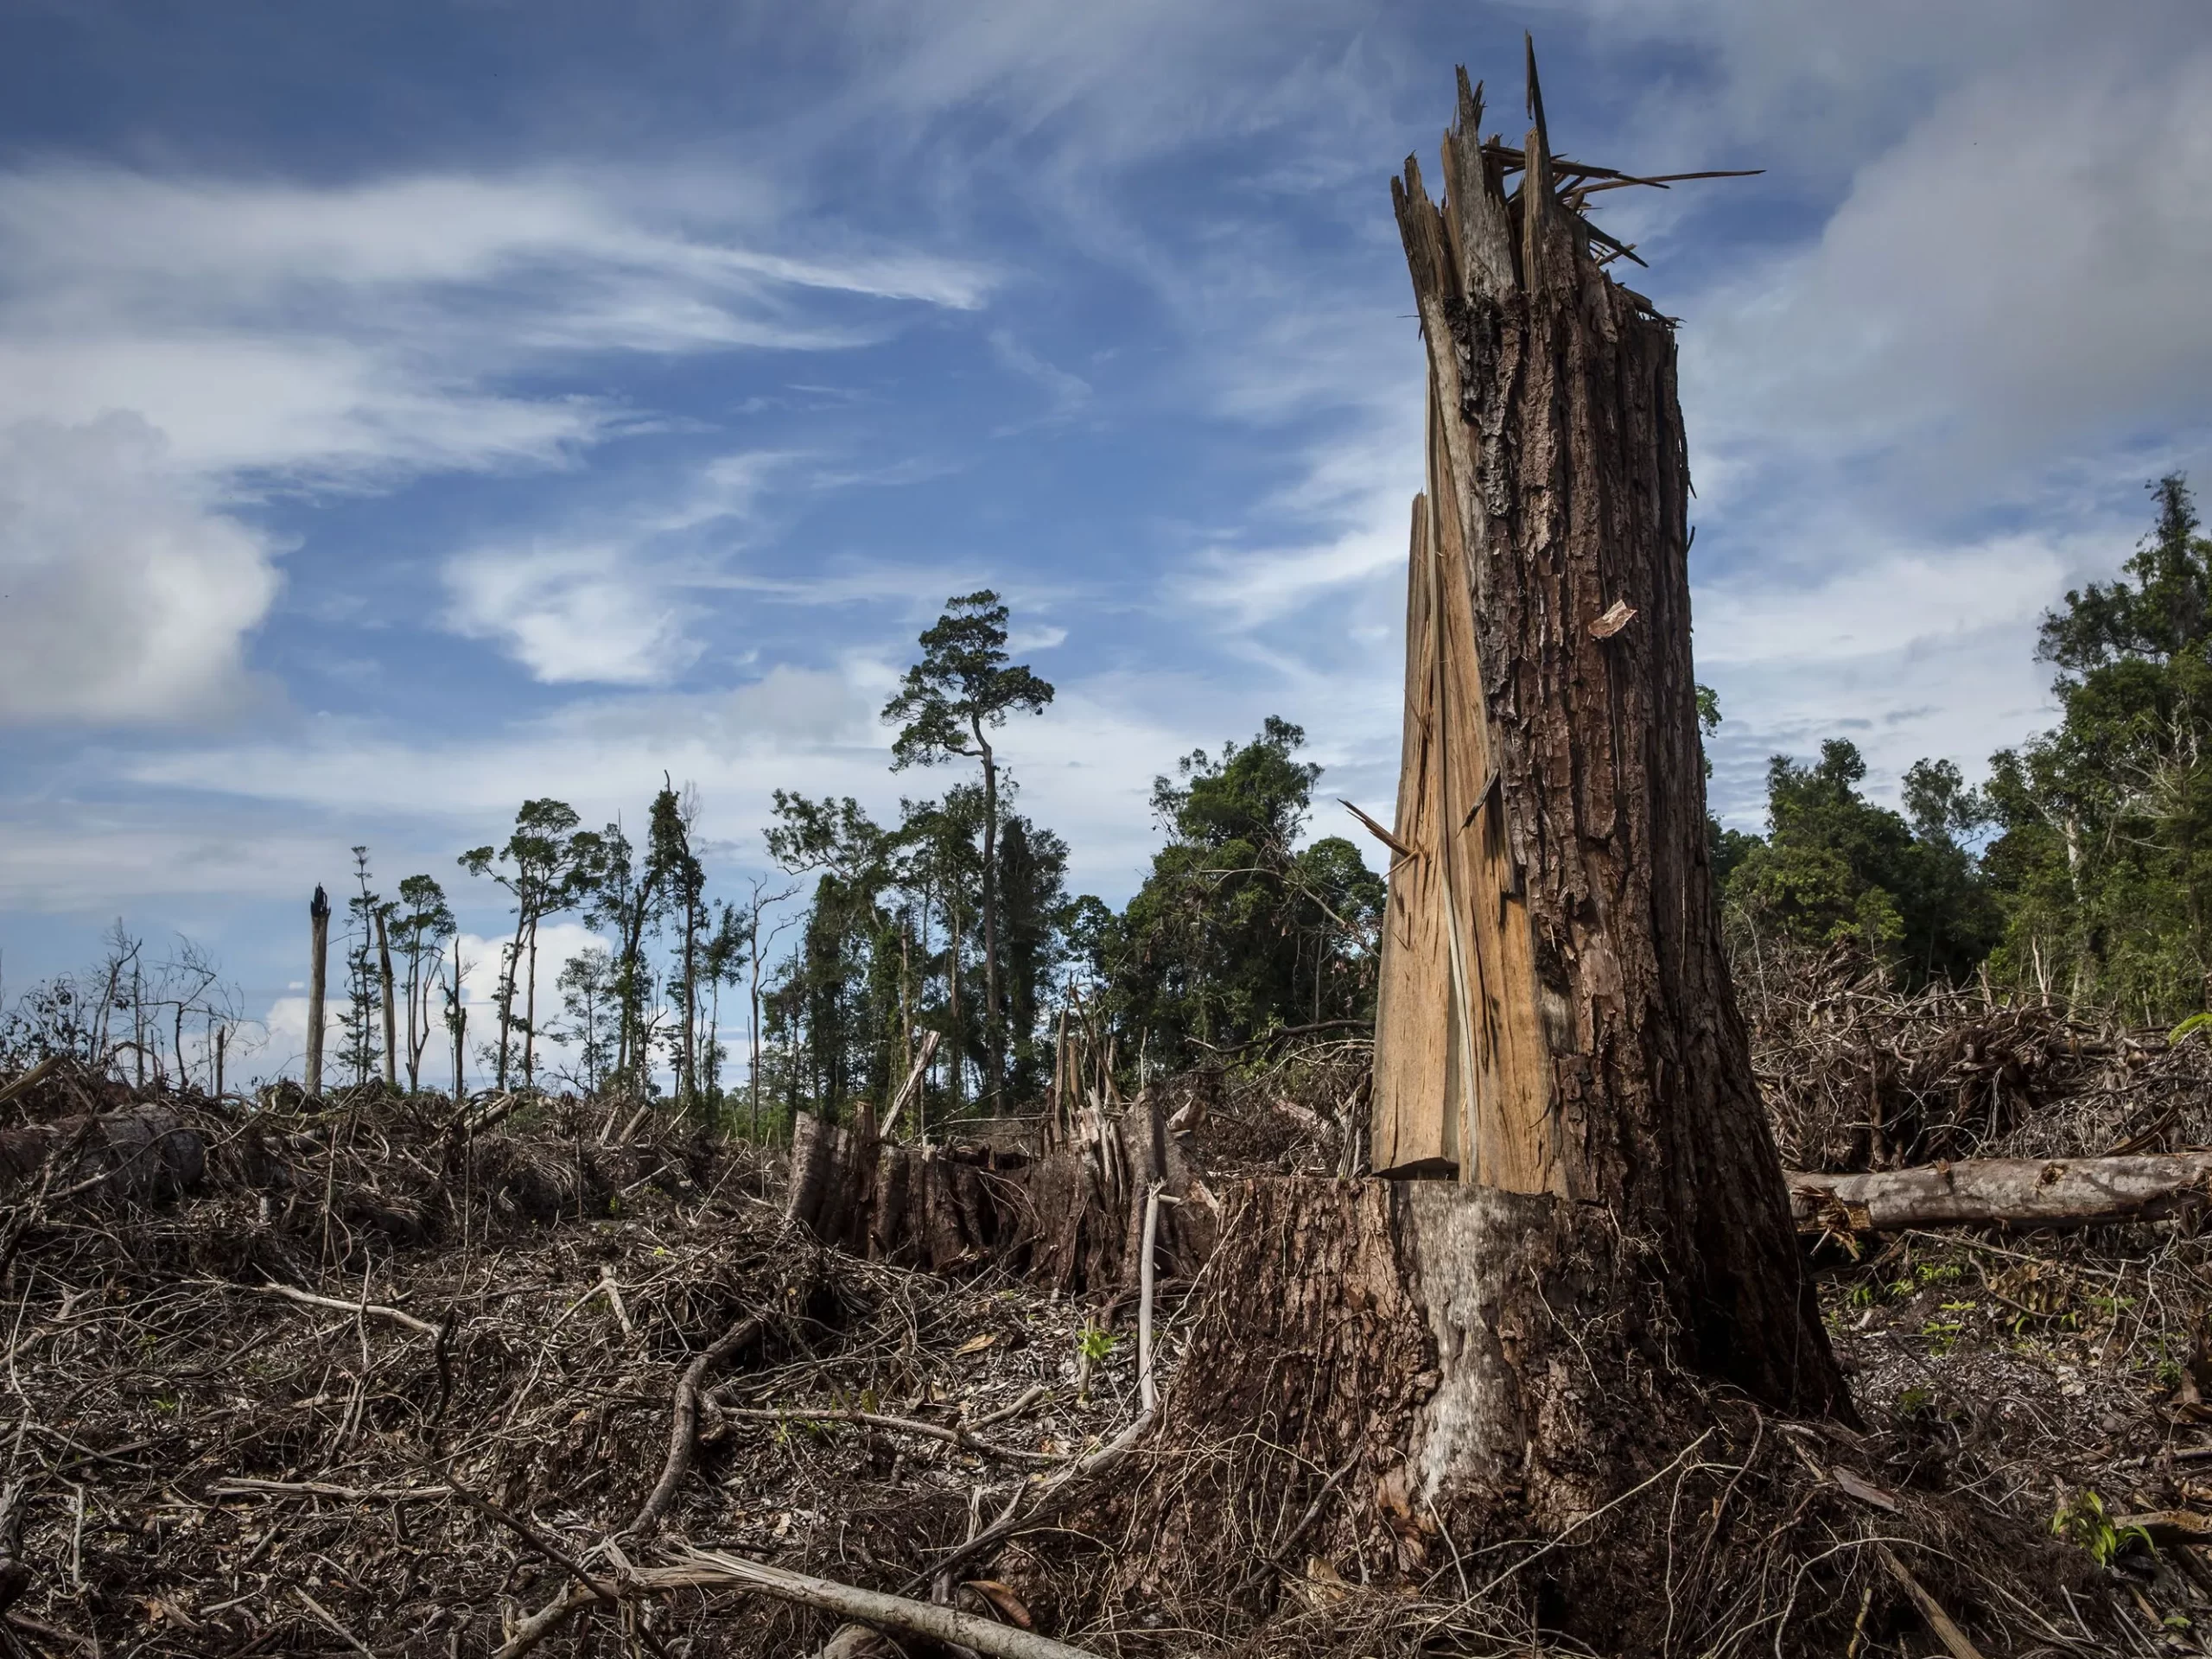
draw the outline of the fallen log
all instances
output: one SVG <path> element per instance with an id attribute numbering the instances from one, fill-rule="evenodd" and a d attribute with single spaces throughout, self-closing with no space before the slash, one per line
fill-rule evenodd
<path id="1" fill-rule="evenodd" d="M 2161 1219 L 2198 1207 L 2212 1194 L 2212 1150 L 2167 1154 L 2139 1154 L 2053 1160 L 1968 1160 L 1900 1170 L 1842 1175 L 1792 1173 L 1786 1175 L 1796 1229 L 1802 1234 L 1847 1234 L 1932 1227 L 2003 1224 L 2027 1227 L 2067 1227 Z"/>

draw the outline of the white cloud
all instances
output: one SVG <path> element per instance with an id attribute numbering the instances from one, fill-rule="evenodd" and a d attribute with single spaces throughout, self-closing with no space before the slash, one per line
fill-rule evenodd
<path id="1" fill-rule="evenodd" d="M 213 471 L 279 467 L 333 476 L 550 461 L 604 431 L 619 412 L 588 397 L 527 396 L 500 387 L 502 378 L 560 355 L 596 352 L 671 353 L 746 347 L 831 350 L 876 337 L 884 323 L 823 322 L 803 302 L 825 293 L 969 310 L 981 304 L 994 278 L 978 264 L 879 246 L 798 255 L 770 249 L 755 191 L 726 180 L 719 225 L 655 187 L 608 174 L 433 175 L 330 188 L 142 174 L 76 164 L 0 172 L 0 421 L 30 416 L 81 422 L 112 407 L 136 410 L 170 435 L 181 461 Z"/>
<path id="2" fill-rule="evenodd" d="M 204 487 L 176 469 L 160 435 L 138 417 L 118 412 L 77 427 L 29 421 L 0 429 L 0 721 L 162 721 L 206 715 L 236 706 L 249 691 L 243 648 L 276 595 L 280 582 L 264 537 L 213 507 Z"/>
<path id="3" fill-rule="evenodd" d="M 1002 366 L 1042 388 L 1050 404 L 1045 419 L 1051 423 L 1064 423 L 1090 405 L 1095 391 L 1088 381 L 1051 363 L 1017 340 L 1009 331 L 1002 328 L 992 331 L 988 340 L 993 355 Z"/>
<path id="4" fill-rule="evenodd" d="M 668 680 L 696 660 L 702 647 L 685 632 L 686 611 L 678 600 L 633 564 L 626 548 L 603 543 L 483 550 L 457 557 L 445 567 L 444 578 L 451 601 L 447 624 L 465 637 L 497 640 L 542 683 L 654 683 Z"/>
<path id="5" fill-rule="evenodd" d="M 1695 599 L 1700 668 L 1826 664 L 1906 652 L 1941 651 L 1950 642 L 1990 630 L 2015 631 L 2037 618 L 2054 597 L 2067 567 L 2058 552 L 2035 537 L 2007 537 L 1975 546 L 1859 557 L 1814 583 L 1762 583 L 1752 570 L 1701 585 Z"/>

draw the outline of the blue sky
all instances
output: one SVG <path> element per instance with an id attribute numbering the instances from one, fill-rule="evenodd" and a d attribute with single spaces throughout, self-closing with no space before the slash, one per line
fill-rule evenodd
<path id="1" fill-rule="evenodd" d="M 538 794 L 636 823 L 664 771 L 697 785 L 720 869 L 734 883 L 756 864 L 770 790 L 850 792 L 882 810 L 936 781 L 891 776 L 876 709 L 944 596 L 988 583 L 1009 597 L 1023 652 L 1060 697 L 1006 741 L 1026 809 L 1070 839 L 1081 887 L 1124 898 L 1154 841 L 1144 802 L 1153 773 L 1279 713 L 1306 726 L 1328 788 L 1380 809 L 1394 786 L 1406 506 L 1420 475 L 1421 358 L 1386 182 L 1409 149 L 1432 156 L 1464 61 L 1512 128 L 1523 28 L 1537 35 L 1554 139 L 1568 154 L 1649 170 L 1764 165 L 1763 178 L 1608 198 L 1606 220 L 1652 262 L 1633 281 L 1679 317 L 1694 464 L 1698 660 L 1723 699 L 1717 804 L 1754 824 L 1764 756 L 1852 735 L 1884 787 L 1922 754 L 1980 763 L 2046 720 L 2032 624 L 2070 580 L 2113 569 L 2149 519 L 2144 480 L 2178 466 L 2211 479 L 2212 16 L 2199 3 L 1785 4 L 1773 0 L 1587 0 L 1554 5 L 698 3 L 169 7 L 20 0 L 0 10 L 0 942 L 8 989 L 85 957 L 107 920 L 211 945 L 263 1013 L 298 978 L 303 900 L 365 841 L 387 887 L 417 868 L 440 874 L 479 933 L 499 913 L 452 865 Z"/>

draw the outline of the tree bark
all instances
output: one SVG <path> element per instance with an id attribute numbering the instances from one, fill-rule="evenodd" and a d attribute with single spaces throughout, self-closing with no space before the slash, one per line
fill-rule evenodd
<path id="1" fill-rule="evenodd" d="M 527 955 L 527 975 L 524 999 L 523 1060 L 523 1082 L 525 1090 L 534 1086 L 534 1064 L 536 964 L 537 937 L 537 920 L 533 916 L 529 927 Z"/>
<path id="2" fill-rule="evenodd" d="M 308 1098 L 317 1098 L 321 1095 L 326 1013 L 327 964 L 330 907 L 324 888 L 318 885 L 310 905 L 311 931 L 305 1088 Z"/>
<path id="3" fill-rule="evenodd" d="M 387 1090 L 397 1091 L 397 1064 L 394 968 L 389 946 L 386 918 L 380 907 L 374 915 L 379 969 L 384 1047 L 383 1065 L 384 1079 Z"/>
<path id="4" fill-rule="evenodd" d="M 1797 1230 L 1812 1235 L 1895 1230 L 1907 1228 L 2000 1224 L 2029 1227 L 2059 1227 L 2158 1219 L 2202 1209 L 2212 1192 L 2212 1152 L 2048 1160 L 1969 1160 L 1904 1170 L 1842 1175 L 1791 1173 L 1786 1178 Z"/>
<path id="5" fill-rule="evenodd" d="M 1671 325 L 1598 267 L 1586 224 L 1556 195 L 1532 59 L 1522 188 L 1508 200 L 1503 154 L 1479 142 L 1480 99 L 1461 74 L 1459 122 L 1444 141 L 1445 207 L 1431 204 L 1413 158 L 1392 188 L 1428 352 L 1428 489 L 1414 505 L 1404 754 L 1395 838 L 1414 850 L 1394 867 L 1382 956 L 1372 1141 L 1378 1172 L 1455 1175 L 1461 1182 L 1588 1207 L 1647 1249 L 1637 1268 L 1679 1331 L 1679 1355 L 1690 1369 L 1784 1409 L 1849 1408 L 1793 1239 L 1789 1205 L 1726 971 L 1707 856 L 1686 565 L 1688 483 Z"/>
<path id="6" fill-rule="evenodd" d="M 986 1084 L 987 1097 L 994 1111 L 1003 1110 L 1001 1096 L 1004 1082 L 1003 1023 L 1001 1018 L 997 969 L 997 906 L 995 855 L 997 823 L 996 769 L 993 748 L 983 736 L 980 718 L 971 721 L 982 764 L 985 791 L 982 898 L 985 962 L 984 1034 L 987 1059 L 991 1071 Z"/>

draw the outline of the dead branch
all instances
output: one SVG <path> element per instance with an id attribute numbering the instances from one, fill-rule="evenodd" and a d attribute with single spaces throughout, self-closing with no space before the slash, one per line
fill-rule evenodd
<path id="1" fill-rule="evenodd" d="M 1047 1466 L 1058 1466 L 1067 1461 L 1064 1456 L 1001 1446 L 975 1435 L 963 1425 L 940 1425 L 899 1416 L 849 1408 L 762 1408 L 721 1406 L 718 1401 L 715 1407 L 722 1414 L 740 1420 L 785 1423 L 844 1422 L 931 1439 L 984 1457 Z"/>
<path id="2" fill-rule="evenodd" d="M 248 1293 L 276 1295 L 305 1306 L 321 1307 L 358 1315 L 382 1319 L 439 1339 L 441 1333 L 439 1326 L 396 1307 L 330 1298 L 276 1283 L 252 1286 L 240 1285 L 215 1281 L 224 1288 Z"/>
<path id="3" fill-rule="evenodd" d="M 672 1403 L 669 1451 L 661 1476 L 639 1512 L 623 1531 L 642 1535 L 658 1527 L 690 1465 L 694 1450 L 702 1383 L 708 1374 L 760 1335 L 764 1325 L 757 1316 L 747 1315 L 736 1319 L 715 1343 L 694 1357 L 679 1379 Z"/>
<path id="4" fill-rule="evenodd" d="M 2193 1153 L 2050 1160 L 1969 1160 L 1909 1169 L 1849 1175 L 1791 1173 L 1787 1176 L 1797 1230 L 1815 1235 L 1895 1230 L 1907 1228 L 2000 1224 L 2041 1227 L 2063 1227 L 2158 1219 L 2203 1204 L 2212 1186 L 2212 1151 Z"/>

